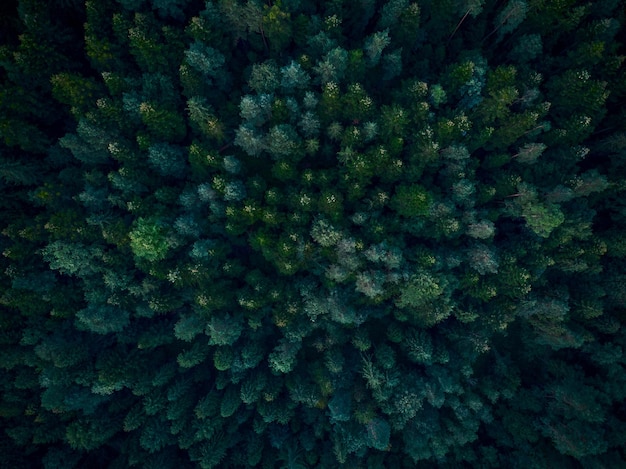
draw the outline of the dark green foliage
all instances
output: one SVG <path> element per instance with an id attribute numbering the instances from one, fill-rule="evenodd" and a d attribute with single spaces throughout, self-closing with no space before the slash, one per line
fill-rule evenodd
<path id="1" fill-rule="evenodd" d="M 396 188 L 395 194 L 391 200 L 391 206 L 401 215 L 408 218 L 415 217 L 422 215 L 427 215 L 430 201 L 429 195 L 425 189 L 417 185 L 401 185 Z"/>
<path id="2" fill-rule="evenodd" d="M 296 0 L 111 0 L 63 1 L 19 0 L 0 7 L 0 350 L 0 467 L 293 467 L 623 467 L 626 438 L 623 306 L 626 301 L 625 119 L 624 5 L 622 1 L 536 0 L 380 0 L 315 2 Z"/>
<path id="3" fill-rule="evenodd" d="M 100 334 L 104 334 L 114 332 L 120 332 L 129 322 L 129 312 L 113 307 L 91 303 L 88 307 L 76 313 L 78 321 L 77 328 L 84 329 Z"/>
<path id="4" fill-rule="evenodd" d="M 389 424 L 383 420 L 377 418 L 366 424 L 368 446 L 369 446 L 378 450 L 385 450 L 389 444 L 390 432 Z"/>

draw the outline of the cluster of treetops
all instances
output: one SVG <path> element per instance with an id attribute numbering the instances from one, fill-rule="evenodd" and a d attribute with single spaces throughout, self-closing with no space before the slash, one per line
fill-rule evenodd
<path id="1" fill-rule="evenodd" d="M 14 468 L 413 468 L 417 467 L 626 468 L 626 110 L 626 6 L 623 0 L 85 0 L 12 0 L 0 4 L 0 466 Z"/>

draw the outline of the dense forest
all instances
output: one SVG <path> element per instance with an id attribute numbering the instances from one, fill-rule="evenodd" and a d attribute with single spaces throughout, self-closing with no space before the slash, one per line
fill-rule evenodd
<path id="1" fill-rule="evenodd" d="M 3 0 L 0 9 L 0 468 L 418 468 L 626 468 L 626 32 L 626 2 L 617 0 Z"/>

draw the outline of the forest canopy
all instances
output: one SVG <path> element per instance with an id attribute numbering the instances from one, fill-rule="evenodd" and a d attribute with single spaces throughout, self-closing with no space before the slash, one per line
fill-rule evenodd
<path id="1" fill-rule="evenodd" d="M 267 0 L 12 0 L 0 4 L 0 466 L 15 468 L 308 468 L 519 467 L 528 468 L 626 467 L 626 188 L 626 4 L 621 0 Z"/>

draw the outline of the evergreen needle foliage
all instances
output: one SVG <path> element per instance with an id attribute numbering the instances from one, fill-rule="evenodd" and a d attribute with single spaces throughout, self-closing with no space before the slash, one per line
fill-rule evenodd
<path id="1" fill-rule="evenodd" d="M 626 295 L 626 118 L 626 3 L 622 0 L 363 0 L 64 0 L 13 0 L 0 4 L 0 468 L 401 468 L 430 467 L 525 468 L 626 467 L 626 335 L 624 330 Z"/>

